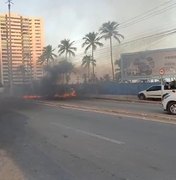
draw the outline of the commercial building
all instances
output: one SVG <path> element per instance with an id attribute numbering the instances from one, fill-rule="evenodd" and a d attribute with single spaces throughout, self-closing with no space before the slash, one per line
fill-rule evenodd
<path id="1" fill-rule="evenodd" d="M 44 33 L 43 20 L 41 19 L 28 17 L 24 17 L 20 15 L 15 14 L 11 14 L 10 19 L 7 14 L 0 14 L 0 73 L 1 83 L 5 85 L 9 85 L 11 83 L 15 85 L 20 84 L 29 84 L 32 80 L 36 80 L 41 78 L 43 74 L 43 70 L 42 65 L 37 63 L 38 58 L 41 54 L 44 46 Z"/>

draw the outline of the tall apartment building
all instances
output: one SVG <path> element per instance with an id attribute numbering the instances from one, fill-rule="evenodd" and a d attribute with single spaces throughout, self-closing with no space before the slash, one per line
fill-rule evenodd
<path id="1" fill-rule="evenodd" d="M 19 16 L 21 15 L 11 14 L 10 22 L 8 14 L 4 14 L 0 16 L 0 72 L 0 76 L 2 84 L 7 85 L 11 82 L 14 84 L 20 84 L 29 83 L 33 80 L 41 79 L 43 72 L 42 65 L 37 63 L 38 58 L 41 54 L 44 46 L 44 33 L 43 20 L 41 19 L 27 17 Z"/>

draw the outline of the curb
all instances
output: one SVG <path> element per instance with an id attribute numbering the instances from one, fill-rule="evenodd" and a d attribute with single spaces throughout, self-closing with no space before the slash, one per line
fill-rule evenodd
<path id="1" fill-rule="evenodd" d="M 114 98 L 116 97 L 106 97 L 92 96 L 93 97 L 89 97 L 87 98 L 98 99 L 106 100 L 121 101 L 130 102 L 145 103 L 160 104 L 161 104 L 161 101 L 156 101 L 144 100 L 140 100 L 129 98 L 125 98 L 121 97 L 117 98 L 119 97 Z"/>
<path id="2" fill-rule="evenodd" d="M 99 108 L 85 107 L 83 106 L 79 107 L 81 106 L 69 105 L 62 104 L 58 106 L 65 107 L 78 108 L 82 110 L 92 110 L 98 112 L 104 112 L 117 114 L 122 115 L 133 116 L 138 117 L 144 119 L 144 118 L 147 119 L 151 119 L 149 118 L 153 119 L 154 118 L 156 120 L 171 122 L 176 123 L 176 118 L 170 117 L 171 115 L 167 117 L 167 116 L 160 115 L 158 114 L 153 114 L 155 113 L 150 114 L 143 112 L 134 112 L 130 111 L 118 110 L 100 109 Z"/>
<path id="3" fill-rule="evenodd" d="M 89 111 L 93 111 L 101 113 L 112 113 L 116 115 L 124 115 L 132 117 L 135 117 L 147 120 L 153 120 L 161 122 L 169 123 L 173 123 L 176 124 L 176 118 L 172 118 L 174 117 L 171 115 L 165 116 L 158 114 L 151 113 L 151 114 L 143 112 L 136 112 L 120 110 L 121 109 L 117 110 L 101 109 L 99 108 L 89 107 L 73 105 L 53 103 L 54 102 L 49 102 L 37 101 L 40 103 L 44 105 L 48 105 L 57 107 L 66 108 L 70 108 L 82 110 Z"/>

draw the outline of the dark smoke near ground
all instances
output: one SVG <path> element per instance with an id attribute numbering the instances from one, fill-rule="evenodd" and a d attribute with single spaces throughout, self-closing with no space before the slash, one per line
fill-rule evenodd
<path id="1" fill-rule="evenodd" d="M 70 88 L 69 81 L 72 74 L 74 70 L 74 67 L 72 63 L 66 60 L 61 60 L 57 63 L 55 62 L 49 65 L 46 65 L 44 69 L 44 76 L 40 81 L 38 80 L 31 81 L 30 83 L 26 83 L 18 85 L 13 85 L 12 94 L 10 91 L 10 86 L 3 87 L 3 94 L 0 90 L 0 96 L 8 97 L 9 96 L 19 97 L 24 96 L 36 96 L 51 97 L 55 95 L 62 95 L 65 93 L 67 93 Z"/>
<path id="2" fill-rule="evenodd" d="M 44 76 L 40 81 L 36 80 L 33 81 L 27 84 L 15 85 L 13 87 L 13 94 L 10 93 L 10 89 L 9 87 L 5 87 L 5 93 L 1 93 L 0 96 L 9 97 L 9 95 L 14 97 L 24 97 L 28 99 L 38 98 L 38 97 L 42 98 L 46 98 L 48 99 L 60 97 L 63 98 L 64 96 L 62 95 L 66 95 L 68 98 L 70 93 L 71 94 L 73 93 L 71 92 L 75 92 L 76 98 L 77 97 L 81 98 L 86 94 L 90 92 L 97 92 L 97 88 L 95 84 L 87 83 L 86 82 L 82 84 L 70 84 L 70 79 L 73 74 L 75 70 L 74 66 L 73 65 L 70 61 L 62 59 L 58 63 L 54 62 L 49 65 L 46 65 L 44 69 Z M 71 97 L 75 97 L 71 95 L 70 98 Z"/>
<path id="3" fill-rule="evenodd" d="M 74 67 L 72 63 L 65 60 L 63 60 L 58 63 L 59 64 L 53 65 L 47 65 L 45 68 L 45 75 L 43 79 L 41 80 L 40 85 L 40 95 L 48 97 L 51 97 L 55 95 L 61 95 L 67 92 L 68 90 L 68 85 L 70 78 L 71 74 L 73 71 Z"/>

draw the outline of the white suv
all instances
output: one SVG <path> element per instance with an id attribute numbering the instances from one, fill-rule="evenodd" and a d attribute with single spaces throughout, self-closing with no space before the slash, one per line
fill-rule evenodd
<path id="1" fill-rule="evenodd" d="M 140 91 L 138 94 L 138 98 L 142 100 L 150 98 L 153 99 L 161 99 L 164 94 L 172 92 L 173 89 L 168 89 L 168 87 L 166 86 L 156 85 L 154 85 L 152 86 L 147 89 L 143 91 Z"/>
<path id="2" fill-rule="evenodd" d="M 167 94 L 163 96 L 162 102 L 163 108 L 163 109 L 171 114 L 172 114 L 176 115 L 176 92 L 174 91 L 172 92 Z"/>

